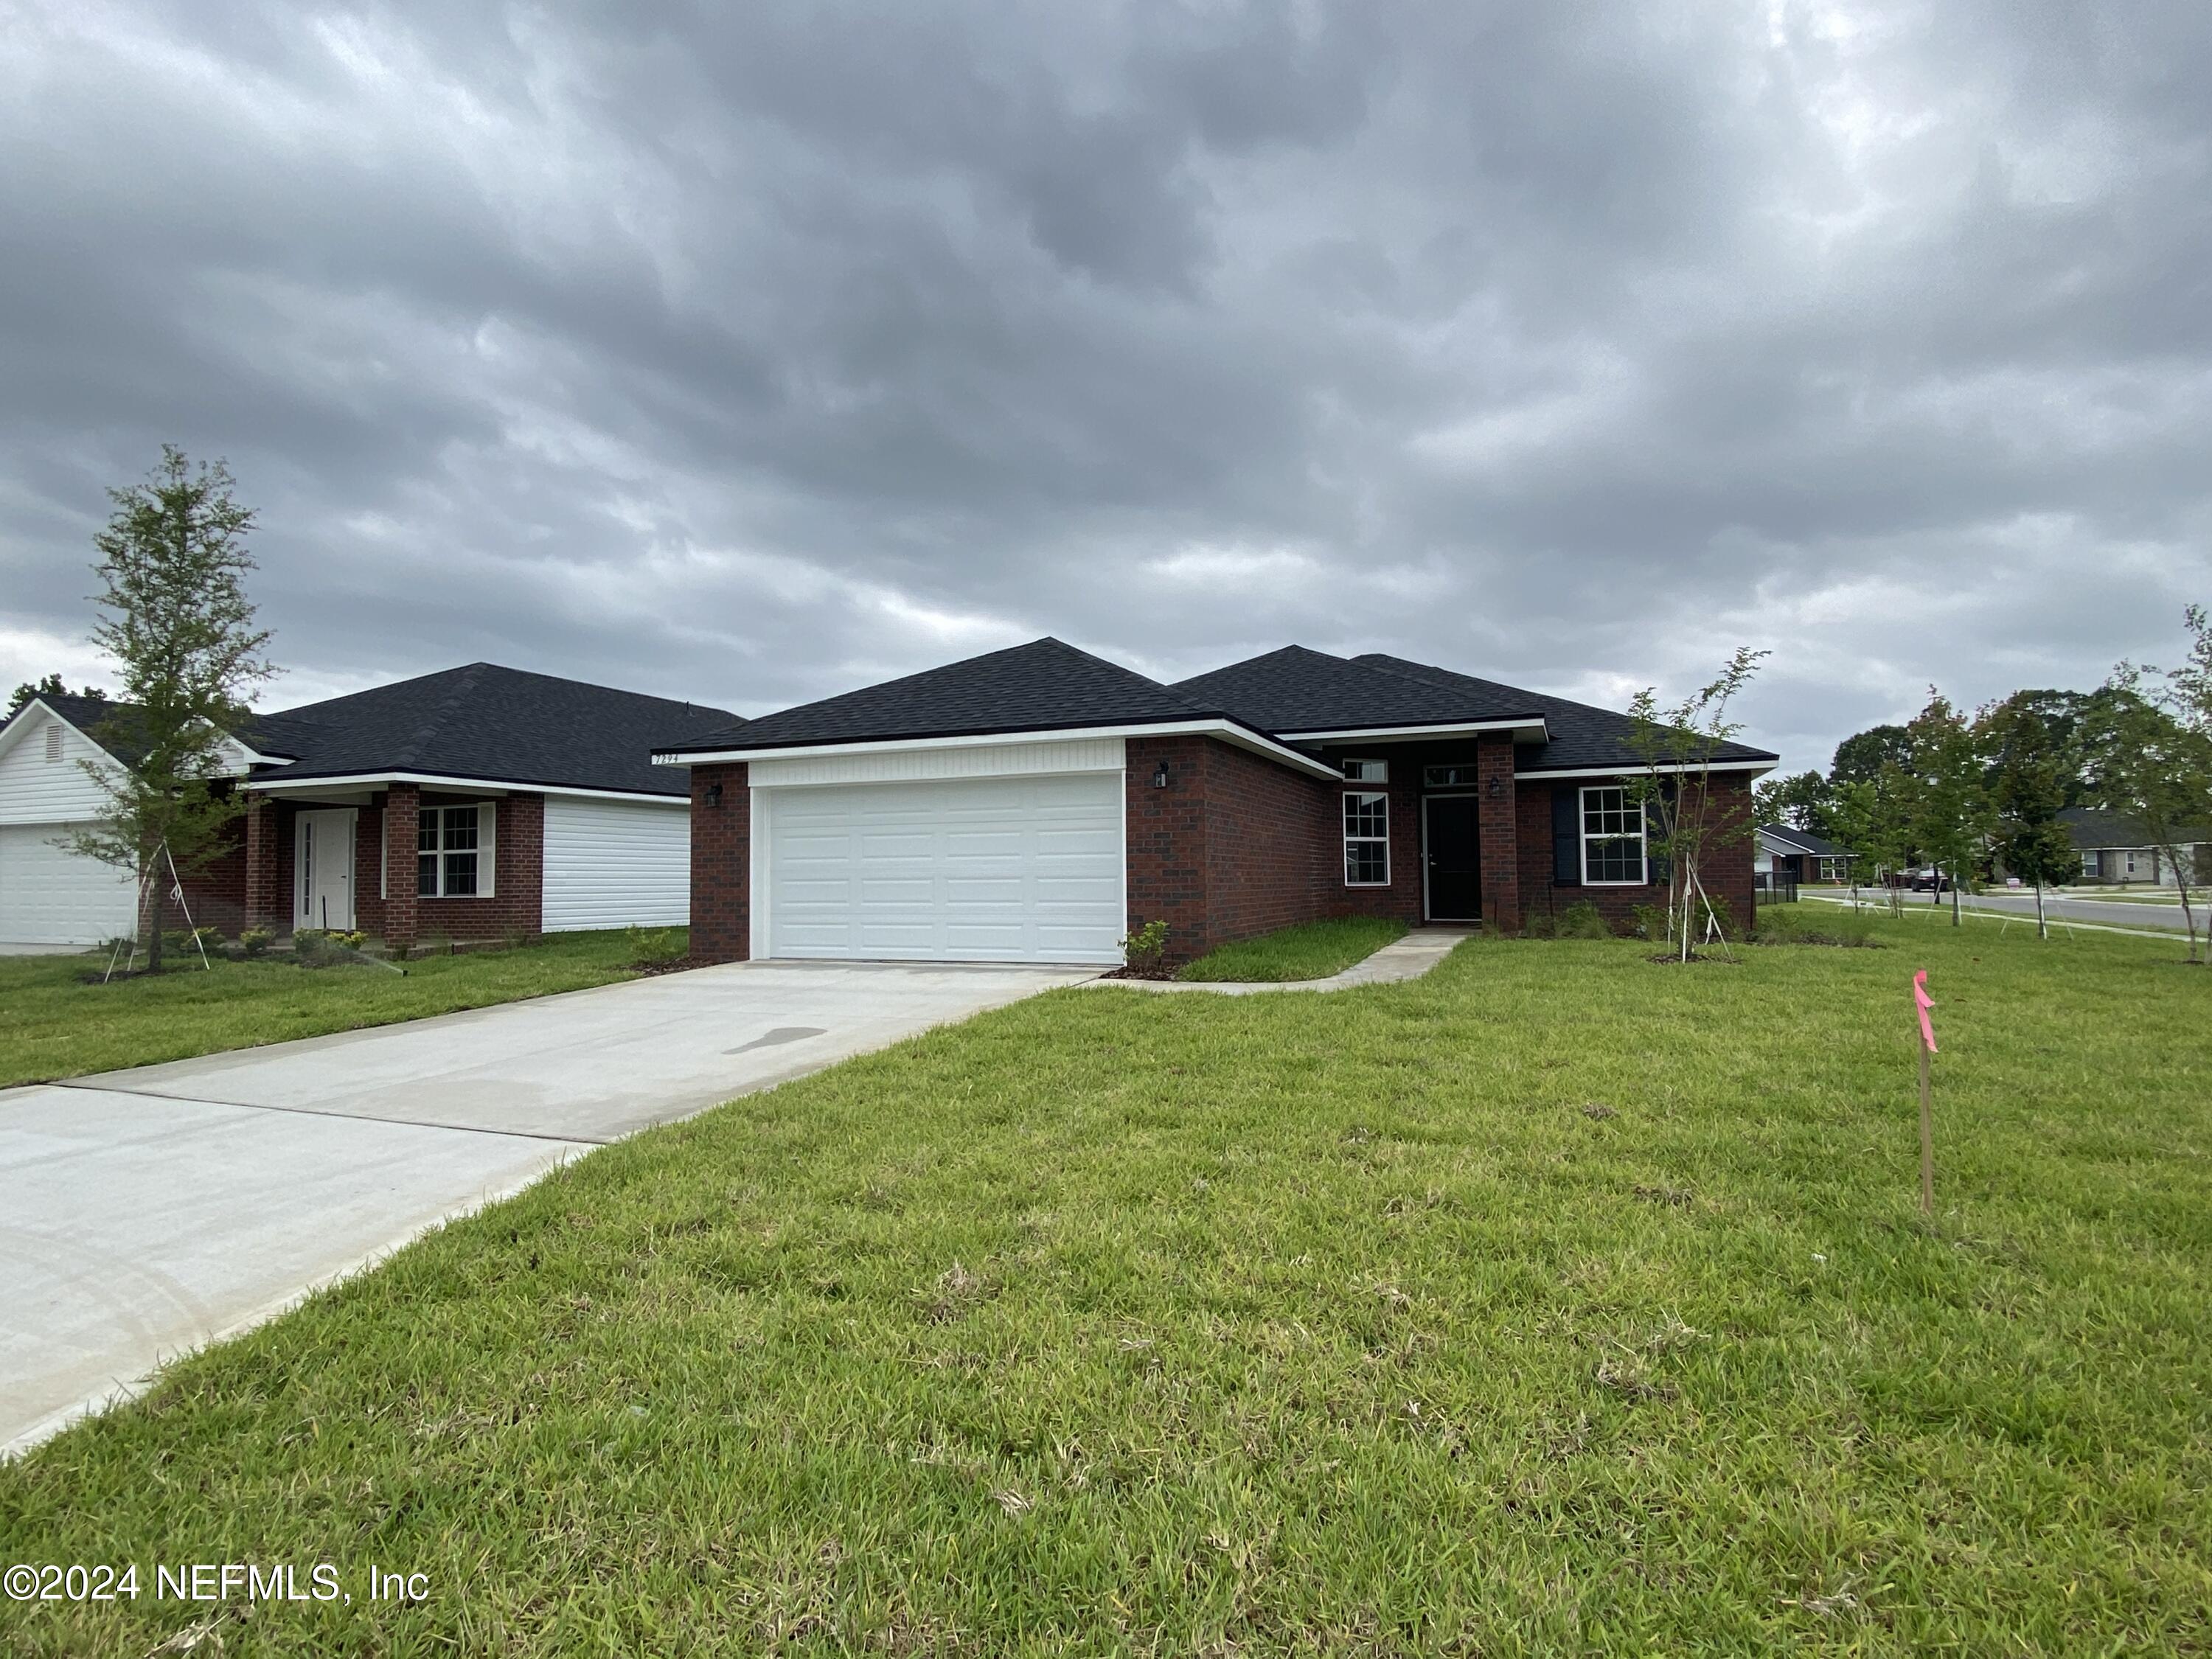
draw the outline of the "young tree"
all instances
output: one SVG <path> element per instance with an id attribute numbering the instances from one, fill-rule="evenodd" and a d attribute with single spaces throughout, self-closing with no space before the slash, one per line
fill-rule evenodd
<path id="1" fill-rule="evenodd" d="M 1904 866 L 1909 849 L 1905 781 L 1901 770 L 1892 764 L 1870 781 L 1848 781 L 1834 787 L 1830 836 L 1851 854 L 1851 900 L 1856 907 L 1862 870 L 1872 872 L 1881 881 L 1892 915 L 1902 916 L 1900 890 L 1886 877 Z"/>
<path id="2" fill-rule="evenodd" d="M 2202 874 L 2193 868 L 2195 847 L 2212 823 L 2212 732 L 2197 730 L 2145 694 L 2144 670 L 2123 662 L 2107 684 L 2114 695 L 2103 702 L 2088 726 L 2087 742 L 2100 788 L 2100 804 L 2134 817 L 2160 860 L 2176 871 L 2191 963 L 2202 959 L 2189 884 Z"/>
<path id="3" fill-rule="evenodd" d="M 102 614 L 92 638 L 118 665 L 120 705 L 93 735 L 111 754 L 127 757 L 127 763 L 82 763 L 107 797 L 100 827 L 70 837 L 71 849 L 128 870 L 137 878 L 150 968 L 160 968 L 166 894 L 171 884 L 201 869 L 222 850 L 222 832 L 244 810 L 231 792 L 217 787 L 223 739 L 251 717 L 243 694 L 274 672 L 260 653 L 270 634 L 255 627 L 242 580 L 254 565 L 244 542 L 255 515 L 234 500 L 234 481 L 221 462 L 192 467 L 180 449 L 165 444 L 161 461 L 143 483 L 110 493 L 115 511 L 95 540 Z"/>
<path id="4" fill-rule="evenodd" d="M 1993 820 L 1981 762 L 1970 722 L 1931 686 L 1929 702 L 1906 728 L 1910 744 L 1909 773 L 1911 781 L 1910 822 L 1912 842 L 1948 878 L 1952 891 L 1954 927 L 1962 926 L 1960 890 L 1985 848 Z"/>
<path id="5" fill-rule="evenodd" d="M 1739 647 L 1717 678 L 1673 708 L 1661 709 L 1653 688 L 1638 692 L 1629 706 L 1633 724 L 1627 742 L 1639 763 L 1639 774 L 1627 780 L 1627 799 L 1640 802 L 1645 815 L 1648 844 L 1668 865 L 1668 893 L 1667 929 L 1668 943 L 1679 939 L 1682 960 L 1690 958 L 1699 909 L 1717 928 L 1720 917 L 1701 884 L 1700 868 L 1706 854 L 1753 833 L 1747 813 L 1729 811 L 1715 795 L 1711 763 L 1718 750 L 1742 728 L 1728 719 L 1729 704 L 1747 686 L 1765 652 Z"/>
<path id="6" fill-rule="evenodd" d="M 55 697 L 78 696 L 88 698 L 102 698 L 106 695 L 96 688 L 88 685 L 75 693 L 70 692 L 59 672 L 51 672 L 40 679 L 18 684 L 11 694 L 6 714 L 10 716 L 35 696 Z"/>
<path id="7" fill-rule="evenodd" d="M 2008 872 L 2034 884 L 2039 938 L 2049 938 L 2044 897 L 2045 884 L 2069 879 L 2080 871 L 2081 858 L 2056 816 L 2066 802 L 2069 767 L 2066 750 L 2053 745 L 2050 727 L 2035 706 L 2018 695 L 1981 709 L 1973 730 L 1983 755 L 1990 804 L 1995 816 L 1995 847 Z"/>

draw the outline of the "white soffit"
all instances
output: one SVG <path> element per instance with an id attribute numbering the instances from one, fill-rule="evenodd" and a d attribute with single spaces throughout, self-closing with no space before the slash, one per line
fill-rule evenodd
<path id="1" fill-rule="evenodd" d="M 1125 742 L 1118 737 L 958 747 L 917 748 L 842 754 L 803 755 L 752 762 L 748 768 L 748 783 L 752 788 L 915 781 L 1084 772 L 1121 771 L 1125 764 Z"/>

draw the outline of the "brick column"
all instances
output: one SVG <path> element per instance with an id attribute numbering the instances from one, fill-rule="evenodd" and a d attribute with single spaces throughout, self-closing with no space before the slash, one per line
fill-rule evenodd
<path id="1" fill-rule="evenodd" d="M 702 964 L 748 960 L 750 957 L 750 792 L 747 764 L 697 765 L 691 769 L 690 817 L 690 960 Z"/>
<path id="2" fill-rule="evenodd" d="M 1509 733 L 1484 733 L 1478 736 L 1477 757 L 1480 793 L 1478 820 L 1484 922 L 1491 932 L 1517 934 L 1522 928 L 1518 871 L 1518 836 L 1513 744 Z"/>
<path id="3" fill-rule="evenodd" d="M 395 782 L 386 795 L 382 828 L 385 862 L 384 872 L 383 933 L 386 944 L 395 955 L 404 957 L 415 942 L 418 929 L 419 887 L 417 841 L 420 804 L 419 786 Z"/>
<path id="4" fill-rule="evenodd" d="M 279 840 L 282 823 L 278 805 L 264 797 L 252 797 L 247 805 L 245 826 L 246 856 L 244 927 L 282 933 L 289 921 L 289 878 Z"/>

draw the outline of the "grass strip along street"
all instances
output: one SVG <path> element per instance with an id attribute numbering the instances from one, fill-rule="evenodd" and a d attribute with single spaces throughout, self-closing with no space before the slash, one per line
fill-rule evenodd
<path id="1" fill-rule="evenodd" d="M 282 957 L 174 966 L 162 974 L 98 982 L 106 958 L 94 956 L 0 957 L 0 1086 L 56 1079 L 382 1024 L 576 989 L 631 977 L 641 951 L 681 955 L 684 929 L 562 933 L 517 948 L 423 957 L 407 963 L 405 975 L 368 963 L 306 969 Z"/>
<path id="2" fill-rule="evenodd" d="M 1873 921 L 1878 948 L 1742 946 L 1740 961 L 1658 966 L 1638 941 L 1472 941 L 1419 981 L 1327 994 L 1233 999 L 1059 991 L 607 1148 L 243 1339 L 179 1364 L 154 1394 L 0 1469 L 0 1531 L 15 1561 L 331 1563 L 422 1575 L 420 1601 L 207 1606 L 138 1601 L 0 1606 L 10 1653 L 141 1652 L 198 1626 L 228 1655 L 301 1652 L 1530 1652 L 1802 1647 L 1829 1651 L 2182 1650 L 2205 1644 L 2212 1597 L 2212 1091 L 2202 1015 L 2212 985 L 2166 948 L 2111 935 L 2057 941 Z M 1925 966 L 1936 1003 L 1937 1217 L 1919 1218 L 1911 975 Z"/>

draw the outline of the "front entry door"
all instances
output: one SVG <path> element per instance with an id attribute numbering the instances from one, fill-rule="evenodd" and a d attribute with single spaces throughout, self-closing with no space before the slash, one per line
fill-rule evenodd
<path id="1" fill-rule="evenodd" d="M 1440 921 L 1474 921 L 1481 915 L 1478 799 L 1472 793 L 1425 797 L 1425 902 L 1427 919 Z"/>
<path id="2" fill-rule="evenodd" d="M 295 927 L 350 931 L 355 926 L 354 883 L 356 811 L 353 808 L 304 811 L 296 815 L 295 882 L 296 904 Z"/>

